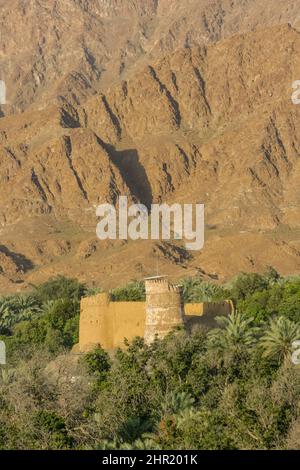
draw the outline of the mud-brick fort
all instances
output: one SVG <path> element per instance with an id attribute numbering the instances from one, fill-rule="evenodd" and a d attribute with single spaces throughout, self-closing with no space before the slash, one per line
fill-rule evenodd
<path id="1" fill-rule="evenodd" d="M 146 343 L 150 344 L 156 337 L 162 338 L 177 327 L 183 327 L 189 329 L 198 324 L 213 326 L 215 315 L 229 315 L 232 309 L 232 305 L 230 301 L 210 303 L 183 303 L 182 287 L 169 283 L 166 277 L 159 276 L 145 279 L 146 302 L 118 302 L 110 301 L 109 295 L 105 293 L 81 299 L 79 344 L 75 346 L 75 352 L 85 352 L 91 350 L 100 345 L 106 350 L 110 350 L 124 346 L 124 338 L 130 341 L 137 336 L 144 337 Z"/>

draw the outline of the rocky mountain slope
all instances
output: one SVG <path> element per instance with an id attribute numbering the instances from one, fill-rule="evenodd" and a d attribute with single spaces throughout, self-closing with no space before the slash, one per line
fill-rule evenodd
<path id="1" fill-rule="evenodd" d="M 242 270 L 260 270 L 270 263 L 285 274 L 297 272 L 300 263 L 299 200 L 300 107 L 291 104 L 292 82 L 300 77 L 299 42 L 296 14 L 293 23 L 259 28 L 259 24 L 269 24 L 292 19 L 296 2 L 283 2 L 282 7 L 272 11 L 270 2 L 248 1 L 185 2 L 186 22 L 177 2 L 150 1 L 134 2 L 117 1 L 14 2 L 27 19 L 38 7 L 56 21 L 83 17 L 95 21 L 95 31 L 103 40 L 100 24 L 110 30 L 123 18 L 129 28 L 116 37 L 120 40 L 133 31 L 131 23 L 135 17 L 137 28 L 152 21 L 147 46 L 132 55 L 122 72 L 108 88 L 103 77 L 88 66 L 72 48 L 73 60 L 54 65 L 51 78 L 47 75 L 28 93 L 17 91 L 0 122 L 0 170 L 1 190 L 0 213 L 0 289 L 4 291 L 20 289 L 60 272 L 107 287 L 152 274 L 157 270 L 177 277 L 197 273 L 204 277 L 223 280 Z M 135 242 L 100 242 L 95 235 L 96 222 L 95 207 L 105 201 L 116 203 L 119 195 L 128 195 L 129 199 L 149 205 L 154 202 L 204 203 L 206 210 L 206 239 L 204 251 L 188 253 L 180 243 L 143 241 Z M 71 68 L 83 74 L 84 66 L 89 70 L 91 87 L 83 88 L 77 75 L 68 74 Z M 115 54 L 107 54 L 106 80 L 119 64 Z M 33 42 L 29 40 L 20 52 L 29 68 L 31 63 L 28 59 Z M 72 35 L 82 34 L 93 35 L 93 29 L 72 26 Z M 54 62 L 60 57 L 58 43 L 51 45 Z M 64 51 L 67 36 L 74 47 L 75 39 L 66 33 L 65 39 L 60 38 Z M 27 76 L 29 90 L 34 81 Z M 52 67 L 47 55 L 45 67 Z M 72 76 L 76 87 L 68 80 Z"/>
<path id="2" fill-rule="evenodd" d="M 0 79 L 6 80 L 8 93 L 6 106 L 0 111 L 5 114 L 23 111 L 33 104 L 40 109 L 51 103 L 70 103 L 74 105 L 81 103 L 89 96 L 119 80 L 134 75 L 142 65 L 183 47 L 191 47 L 215 42 L 226 37 L 281 23 L 290 23 L 296 28 L 299 24 L 299 1 L 288 0 L 262 0 L 36 0 L 0 0 Z"/>

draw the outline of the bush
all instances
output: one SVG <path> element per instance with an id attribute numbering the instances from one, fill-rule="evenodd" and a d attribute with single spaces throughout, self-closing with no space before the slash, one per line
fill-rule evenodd
<path id="1" fill-rule="evenodd" d="M 51 449 L 68 449 L 72 448 L 73 440 L 68 434 L 64 420 L 55 413 L 41 410 L 34 415 L 33 422 L 35 427 L 35 431 L 38 435 L 40 433 L 48 435 L 49 442 L 47 446 Z M 44 435 L 42 439 L 45 439 Z"/>
<path id="2" fill-rule="evenodd" d="M 239 300 L 237 304 L 238 310 L 255 319 L 256 323 L 266 320 L 271 317 L 277 315 L 281 315 L 286 317 L 292 321 L 300 322 L 300 279 L 298 278 L 289 280 L 288 278 L 285 282 L 281 282 L 274 284 L 263 290 L 256 291 L 250 294 L 244 299 Z"/>
<path id="3" fill-rule="evenodd" d="M 39 302 L 44 303 L 53 300 L 64 299 L 68 299 L 74 301 L 79 301 L 85 294 L 87 287 L 76 279 L 68 278 L 61 275 L 50 279 L 46 282 L 37 286 L 33 286 L 34 290 L 34 296 Z"/>
<path id="4" fill-rule="evenodd" d="M 254 294 L 255 292 L 259 292 L 265 290 L 269 285 L 268 279 L 264 276 L 257 273 L 242 273 L 232 282 L 231 293 L 233 297 L 236 301 L 243 300 L 247 298 L 247 296 Z"/>

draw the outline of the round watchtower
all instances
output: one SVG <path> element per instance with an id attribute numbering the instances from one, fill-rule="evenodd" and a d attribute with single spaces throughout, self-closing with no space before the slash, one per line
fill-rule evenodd
<path id="1" fill-rule="evenodd" d="M 162 338 L 164 337 L 175 328 L 179 326 L 184 326 L 184 309 L 182 291 L 182 287 L 170 284 L 165 276 L 157 276 L 145 279 L 146 299 L 146 312 L 145 333 L 144 337 L 146 344 L 150 344 L 154 341 L 155 337 Z"/>

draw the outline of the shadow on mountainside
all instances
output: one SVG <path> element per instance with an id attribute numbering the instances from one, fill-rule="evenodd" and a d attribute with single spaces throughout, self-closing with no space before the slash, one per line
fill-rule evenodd
<path id="1" fill-rule="evenodd" d="M 116 150 L 114 146 L 102 142 L 112 161 L 118 168 L 124 180 L 131 192 L 133 196 L 135 196 L 137 200 L 146 206 L 148 210 L 150 209 L 153 197 L 150 183 L 144 167 L 140 162 L 138 153 L 136 149 Z"/>
<path id="2" fill-rule="evenodd" d="M 34 268 L 34 263 L 33 265 L 32 261 L 27 258 L 22 254 L 13 252 L 3 245 L 0 245 L 0 253 L 2 253 L 8 257 L 11 258 L 17 267 L 19 271 L 21 271 L 25 273 L 30 270 Z"/>

